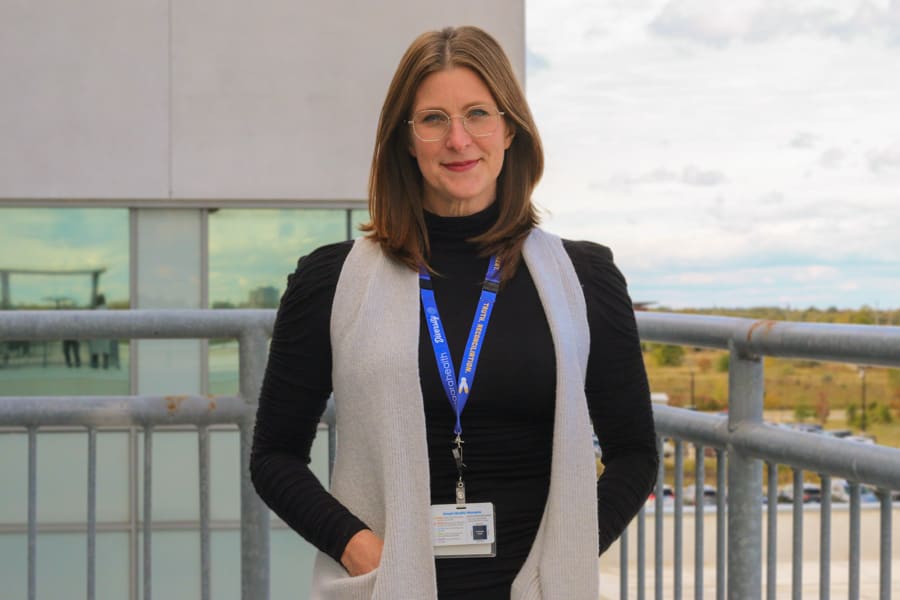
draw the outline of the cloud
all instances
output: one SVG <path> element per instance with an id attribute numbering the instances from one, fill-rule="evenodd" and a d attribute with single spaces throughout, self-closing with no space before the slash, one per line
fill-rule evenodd
<path id="1" fill-rule="evenodd" d="M 867 160 L 870 170 L 875 173 L 887 170 L 896 169 L 900 169 L 900 140 L 886 147 L 879 149 L 873 149 L 867 153 Z M 896 2 L 900 5 L 900 0 Z"/>
<path id="2" fill-rule="evenodd" d="M 834 266 L 826 265 L 808 265 L 804 266 L 728 267 L 722 268 L 713 268 L 701 271 L 687 271 L 663 276 L 660 283 L 671 285 L 710 286 L 745 285 L 749 283 L 771 285 L 775 285 L 789 281 L 801 283 L 824 282 L 835 282 L 840 278 L 842 271 Z"/>
<path id="3" fill-rule="evenodd" d="M 790 277 L 793 281 L 802 283 L 825 280 L 834 280 L 838 278 L 840 274 L 839 269 L 829 265 L 809 265 L 801 267 L 797 267 L 790 273 Z"/>
<path id="4" fill-rule="evenodd" d="M 765 205 L 779 205 L 783 203 L 785 199 L 784 194 L 778 191 L 774 191 L 767 192 L 759 197 L 759 203 Z"/>
<path id="5" fill-rule="evenodd" d="M 550 68 L 550 64 L 547 58 L 528 48 L 526 48 L 526 69 L 528 73 L 533 74 L 546 69 Z"/>
<path id="6" fill-rule="evenodd" d="M 792 148 L 801 149 L 812 148 L 817 141 L 818 137 L 809 132 L 798 132 L 790 141 L 788 145 Z"/>
<path id="7" fill-rule="evenodd" d="M 704 187 L 715 186 L 722 184 L 726 181 L 726 177 L 722 172 L 713 170 L 703 170 L 693 166 L 688 166 L 683 169 L 681 181 L 687 185 Z"/>
<path id="8" fill-rule="evenodd" d="M 806 6 L 795 2 L 793 6 L 767 0 L 734 0 L 714 3 L 703 0 L 670 0 L 649 23 L 650 32 L 661 37 L 684 40 L 716 47 L 724 47 L 735 41 L 762 42 L 790 36 L 807 35 L 836 38 L 845 41 L 879 34 L 892 43 L 900 42 L 900 1 L 891 0 L 890 5 L 879 5 L 871 0 L 817 5 L 808 2 Z"/>
<path id="9" fill-rule="evenodd" d="M 824 151 L 820 156 L 817 163 L 822 167 L 830 170 L 839 169 L 846 155 L 840 148 L 832 147 Z"/>
<path id="10" fill-rule="evenodd" d="M 697 187 L 709 187 L 721 185 L 727 181 L 727 177 L 720 171 L 703 169 L 693 165 L 687 165 L 679 172 L 661 167 L 647 173 L 635 175 L 624 173 L 616 173 L 610 180 L 610 184 L 616 187 L 627 187 L 644 185 L 667 184 L 671 183 Z"/>
<path id="11" fill-rule="evenodd" d="M 782 305 L 827 307 L 831 305 L 850 307 L 876 303 L 885 296 L 883 292 L 900 292 L 900 285 L 894 276 L 895 268 L 861 274 L 856 267 L 844 265 L 814 264 L 809 265 L 755 266 L 723 265 L 674 273 L 636 270 L 627 271 L 632 297 L 638 299 L 652 299 L 667 307 L 756 306 Z"/>

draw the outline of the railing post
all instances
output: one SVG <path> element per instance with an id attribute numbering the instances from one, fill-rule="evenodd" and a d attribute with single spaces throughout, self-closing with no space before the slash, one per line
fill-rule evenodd
<path id="1" fill-rule="evenodd" d="M 762 465 L 760 461 L 729 445 L 728 476 L 728 528 L 727 587 L 729 600 L 761 600 L 762 549 L 761 521 L 762 517 Z M 728 428 L 732 434 L 743 425 L 762 422 L 764 378 L 761 357 L 750 355 L 732 341 L 730 347 Z"/>
<path id="2" fill-rule="evenodd" d="M 241 485 L 241 600 L 269 600 L 269 510 L 256 493 L 251 480 L 249 468 L 255 416 L 240 424 Z M 246 404 L 257 405 L 266 363 L 267 347 L 267 337 L 262 329 L 247 332 L 239 338 L 239 357 L 240 393 Z"/>

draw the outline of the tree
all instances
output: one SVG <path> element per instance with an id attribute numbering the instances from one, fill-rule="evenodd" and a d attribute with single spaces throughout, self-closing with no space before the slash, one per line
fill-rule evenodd
<path id="1" fill-rule="evenodd" d="M 900 369 L 892 368 L 887 370 L 887 377 L 888 389 L 893 396 L 900 398 Z"/>
<path id="2" fill-rule="evenodd" d="M 855 324 L 860 324 L 873 325 L 876 321 L 876 316 L 874 310 L 867 305 L 863 305 L 859 310 L 852 313 L 849 318 L 849 322 Z"/>
<path id="3" fill-rule="evenodd" d="M 654 346 L 651 352 L 657 365 L 662 367 L 667 366 L 678 366 L 682 364 L 684 357 L 684 349 L 680 346 L 664 344 Z"/>
<path id="4" fill-rule="evenodd" d="M 802 422 L 809 418 L 813 416 L 813 411 L 806 403 L 800 402 L 795 406 L 794 413 L 794 417 L 796 421 Z"/>
<path id="5" fill-rule="evenodd" d="M 716 363 L 716 370 L 719 372 L 728 372 L 730 367 L 730 354 L 726 353 L 720 355 Z"/>

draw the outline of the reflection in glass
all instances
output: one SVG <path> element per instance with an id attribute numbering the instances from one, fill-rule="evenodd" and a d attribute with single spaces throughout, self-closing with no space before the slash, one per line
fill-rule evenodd
<path id="1" fill-rule="evenodd" d="M 129 222 L 127 209 L 49 208 L 2 208 L 0 212 L 0 310 L 112 309 L 129 307 Z M 0 395 L 99 395 L 128 393 L 128 341 L 84 338 L 48 341 L 0 340 Z"/>
<path id="2" fill-rule="evenodd" d="M 321 245 L 346 240 L 348 212 L 353 224 L 367 219 L 367 211 L 336 209 L 228 209 L 211 211 L 208 220 L 209 258 L 209 288 L 210 308 L 276 308 L 284 291 L 288 275 L 294 271 L 298 259 Z M 213 394 L 235 394 L 238 390 L 237 342 L 232 340 L 209 340 L 209 392 Z"/>
<path id="3" fill-rule="evenodd" d="M 37 598 L 75 598 L 84 597 L 83 591 L 86 587 L 86 566 L 87 555 L 84 533 L 39 533 L 37 537 Z M 96 539 L 96 600 L 120 600 L 128 597 L 129 553 L 127 532 L 98 532 Z M 0 534 L 0 581 L 2 585 L 0 597 L 12 599 L 27 598 L 27 537 L 25 533 Z"/>
<path id="4" fill-rule="evenodd" d="M 356 209 L 350 211 L 351 215 L 351 227 L 353 240 L 364 235 L 360 230 L 360 226 L 369 222 L 370 218 L 369 213 L 367 209 Z"/>

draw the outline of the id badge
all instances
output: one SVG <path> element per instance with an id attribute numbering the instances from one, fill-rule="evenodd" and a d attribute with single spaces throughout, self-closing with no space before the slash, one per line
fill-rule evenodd
<path id="1" fill-rule="evenodd" d="M 496 557 L 495 517 L 493 503 L 469 503 L 465 508 L 459 508 L 454 504 L 431 505 L 432 521 L 432 536 L 435 558 Z"/>

